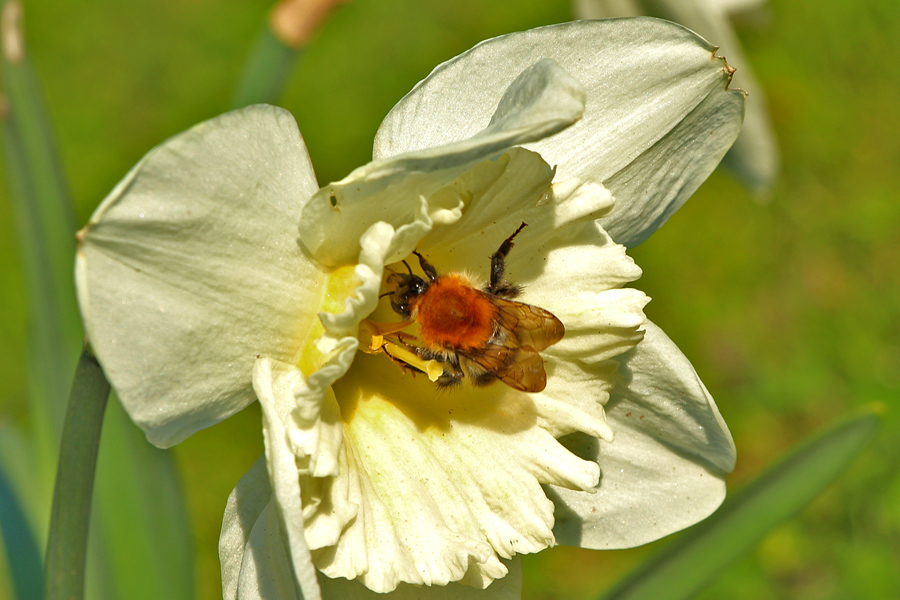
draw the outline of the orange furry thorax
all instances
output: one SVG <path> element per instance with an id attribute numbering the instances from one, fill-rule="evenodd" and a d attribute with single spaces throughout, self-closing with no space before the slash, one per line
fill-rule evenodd
<path id="1" fill-rule="evenodd" d="M 480 348 L 492 337 L 495 327 L 494 323 L 497 309 L 486 294 L 473 287 L 466 276 L 458 273 L 451 273 L 434 280 L 423 295 L 419 297 L 412 308 L 412 312 L 418 325 L 421 338 L 430 347 L 434 349 L 452 348 L 462 350 Z"/>

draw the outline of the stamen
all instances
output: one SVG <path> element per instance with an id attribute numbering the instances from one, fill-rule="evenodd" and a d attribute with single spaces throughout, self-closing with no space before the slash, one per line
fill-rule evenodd
<path id="1" fill-rule="evenodd" d="M 442 364 L 433 359 L 425 360 L 409 350 L 390 341 L 386 341 L 382 346 L 382 351 L 397 362 L 399 361 L 408 365 L 426 374 L 430 381 L 435 382 L 444 372 L 444 368 Z"/>
<path id="2" fill-rule="evenodd" d="M 368 354 L 385 354 L 401 367 L 405 365 L 426 374 L 430 381 L 436 381 L 444 372 L 444 368 L 441 363 L 433 359 L 425 360 L 404 346 L 385 339 L 385 336 L 394 336 L 401 342 L 402 329 L 412 324 L 410 321 L 394 323 L 378 323 L 365 319 L 360 322 L 358 337 L 360 344 L 360 350 Z"/>

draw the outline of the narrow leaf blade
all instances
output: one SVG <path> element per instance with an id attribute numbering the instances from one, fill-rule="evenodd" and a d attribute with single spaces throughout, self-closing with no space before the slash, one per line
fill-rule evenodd
<path id="1" fill-rule="evenodd" d="M 670 544 L 601 598 L 605 600 L 672 600 L 689 598 L 717 576 L 730 563 L 751 549 L 771 530 L 797 513 L 838 477 L 876 432 L 880 419 L 873 410 L 831 427 L 802 443 L 766 472 L 733 496 L 712 516 Z"/>
<path id="2" fill-rule="evenodd" d="M 21 1 L 7 0 L 2 7 L 2 52 L 0 56 L 5 100 L 0 106 L 4 153 L 22 258 L 28 304 L 31 308 L 28 355 L 29 404 L 38 468 L 31 476 L 39 481 L 39 499 L 24 507 L 35 514 L 48 515 L 50 499 L 69 389 L 83 335 L 76 304 L 72 274 L 75 254 L 75 218 L 68 187 L 37 78 L 29 59 L 23 34 Z M 144 436 L 118 409 L 107 421 L 94 492 L 101 507 L 93 526 L 88 586 L 96 597 L 158 598 L 186 599 L 193 591 L 193 553 L 183 496 L 171 456 L 149 446 Z M 157 585 L 142 585 L 149 580 Z"/>

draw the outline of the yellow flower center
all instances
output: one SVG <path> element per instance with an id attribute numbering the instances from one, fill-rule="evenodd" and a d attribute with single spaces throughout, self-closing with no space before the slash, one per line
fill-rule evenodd
<path id="1" fill-rule="evenodd" d="M 326 276 L 317 313 L 339 314 L 344 311 L 346 300 L 354 295 L 361 282 L 355 271 L 355 265 L 345 265 L 335 269 Z M 326 358 L 318 348 L 316 342 L 325 332 L 325 328 L 319 319 L 313 319 L 298 359 L 297 365 L 304 375 L 308 377 L 322 367 Z"/>

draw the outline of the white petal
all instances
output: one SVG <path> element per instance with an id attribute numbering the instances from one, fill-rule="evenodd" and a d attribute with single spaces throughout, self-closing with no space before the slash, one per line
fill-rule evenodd
<path id="1" fill-rule="evenodd" d="M 296 231 L 301 205 L 317 188 L 305 146 L 292 118 L 286 111 L 268 106 L 254 106 L 217 117 L 169 140 L 150 152 L 105 199 L 81 234 L 76 269 L 79 301 L 89 340 L 129 414 L 158 446 L 169 446 L 247 406 L 255 398 L 249 382 L 255 356 L 261 354 L 292 361 L 315 315 L 323 273 L 298 247 Z"/>
<path id="2" fill-rule="evenodd" d="M 298 590 L 292 571 L 293 566 L 287 553 L 279 519 L 274 503 L 270 502 L 265 508 L 255 523 L 248 541 L 237 583 L 236 600 L 318 600 L 321 596 L 316 592 Z"/>
<path id="3" fill-rule="evenodd" d="M 265 459 L 261 457 L 241 479 L 229 498 L 226 506 L 219 546 L 223 585 L 223 596 L 225 600 L 311 600 L 320 597 L 316 584 L 315 575 L 303 591 L 297 589 L 293 568 L 269 485 Z"/>
<path id="4" fill-rule="evenodd" d="M 567 333 L 561 341 L 544 352 L 559 359 L 592 366 L 589 371 L 603 368 L 599 364 L 633 348 L 643 335 L 639 328 L 647 321 L 642 308 L 651 300 L 640 290 L 618 287 L 638 277 L 641 272 L 620 244 L 614 244 L 607 234 L 595 223 L 586 223 L 567 238 L 561 238 L 558 245 L 548 244 L 549 248 L 537 253 L 539 264 L 546 267 L 541 277 L 529 281 L 521 296 L 521 300 L 548 310 L 564 323 Z"/>
<path id="5" fill-rule="evenodd" d="M 574 360 L 562 360 L 545 353 L 544 364 L 548 374 L 548 385 L 541 393 L 531 395 L 538 412 L 540 425 L 556 438 L 579 431 L 592 437 L 612 441 L 615 433 L 607 422 L 604 406 L 608 401 L 610 392 L 617 379 L 617 362 L 609 360 L 590 364 Z"/>
<path id="6" fill-rule="evenodd" d="M 544 305 L 565 324 L 566 334 L 562 341 L 544 351 L 545 366 L 548 374 L 548 382 L 545 391 L 531 396 L 542 418 L 542 426 L 557 437 L 577 431 L 612 442 L 616 429 L 608 425 L 603 406 L 608 402 L 610 391 L 617 382 L 617 363 L 613 359 L 638 345 L 644 335 L 640 328 L 647 321 L 642 309 L 649 299 L 640 291 L 631 289 L 614 289 L 596 293 L 584 293 L 576 283 L 563 293 L 557 293 L 555 301 Z"/>
<path id="7" fill-rule="evenodd" d="M 520 600 L 522 593 L 522 572 L 520 559 L 516 557 L 505 562 L 509 572 L 506 576 L 493 582 L 485 590 L 458 583 L 452 583 L 445 586 L 415 586 L 407 584 L 400 584 L 397 589 L 390 593 L 389 600 Z M 384 594 L 373 592 L 357 581 L 349 581 L 345 579 L 333 579 L 322 577 L 320 581 L 324 597 L 345 600 L 379 600 L 385 598 Z"/>
<path id="8" fill-rule="evenodd" d="M 343 374 L 356 348 L 350 347 L 339 352 L 334 362 L 327 365 L 307 380 L 296 367 L 266 358 L 257 359 L 253 374 L 253 384 L 263 410 L 263 427 L 269 476 L 274 493 L 273 498 L 279 516 L 291 563 L 305 597 L 317 597 L 316 573 L 311 560 L 305 525 L 304 499 L 310 499 L 310 490 L 302 490 L 301 485 L 315 478 L 330 478 L 338 475 L 341 448 L 343 440 L 339 412 L 328 387 L 335 378 Z M 345 521 L 352 517 L 352 511 L 344 510 Z"/>
<path id="9" fill-rule="evenodd" d="M 359 254 L 359 246 L 347 243 L 347 239 L 358 239 L 372 223 L 383 221 L 397 228 L 406 223 L 420 208 L 421 198 L 429 199 L 436 191 L 454 180 L 472 165 L 502 153 L 514 146 L 548 136 L 574 123 L 583 113 L 584 92 L 580 85 L 553 62 L 537 57 L 520 69 L 491 100 L 490 113 L 478 129 L 441 147 L 420 147 L 414 152 L 384 160 L 377 160 L 356 170 L 344 179 L 321 189 L 304 209 L 300 233 L 303 243 L 317 259 L 332 267 L 353 262 Z M 400 258 L 411 251 L 411 247 L 395 258 Z"/>
<path id="10" fill-rule="evenodd" d="M 641 327 L 647 321 L 642 310 L 649 299 L 639 290 L 618 288 L 606 289 L 590 277 L 579 277 L 580 272 L 587 268 L 626 274 L 633 266 L 621 246 L 608 244 L 597 249 L 589 245 L 575 246 L 563 252 L 553 252 L 546 258 L 550 266 L 544 276 L 525 289 L 521 299 L 551 311 L 566 327 L 565 338 L 543 352 L 548 376 L 548 388 L 533 397 L 543 418 L 542 425 L 556 437 L 578 431 L 611 442 L 616 431 L 607 424 L 603 407 L 617 379 L 617 362 L 613 359 L 634 347 L 644 337 Z M 587 267 L 577 260 L 578 250 L 582 250 L 582 256 L 599 259 Z M 571 262 L 554 259 L 554 254 L 576 257 Z M 598 251 L 591 255 L 589 249 L 606 250 L 605 254 Z M 609 239 L 599 230 L 600 239 Z"/>
<path id="11" fill-rule="evenodd" d="M 719 46 L 719 53 L 726 57 L 730 65 L 737 69 L 732 85 L 746 91 L 748 95 L 744 123 L 739 137 L 726 156 L 726 163 L 733 167 L 750 185 L 760 191 L 767 189 L 777 176 L 779 168 L 779 152 L 768 114 L 767 100 L 764 91 L 757 81 L 726 13 L 736 8 L 745 9 L 750 6 L 736 7 L 719 0 L 696 0 L 692 2 L 670 1 L 665 3 L 667 16 L 699 33 Z"/>
<path id="12" fill-rule="evenodd" d="M 725 495 L 724 475 L 734 469 L 735 451 L 731 436 L 714 402 L 686 358 L 658 327 L 647 322 L 645 339 L 633 350 L 622 357 L 619 371 L 620 379 L 606 408 L 608 418 L 615 432 L 615 442 L 607 443 L 576 434 L 562 440 L 579 456 L 597 461 L 601 468 L 601 480 L 596 492 L 592 494 L 557 488 L 547 488 L 557 506 L 555 531 L 560 543 L 598 549 L 624 548 L 644 544 L 689 526 L 706 517 L 718 507 Z"/>
<path id="13" fill-rule="evenodd" d="M 334 314 L 321 313 L 320 318 L 327 334 L 316 343 L 323 352 L 327 352 L 329 347 L 338 345 L 346 338 L 355 339 L 359 322 L 373 311 L 378 303 L 385 261 L 398 253 L 398 248 L 414 248 L 416 244 L 431 227 L 433 222 L 427 214 L 427 203 L 421 201 L 417 212 L 408 223 L 396 229 L 384 222 L 376 222 L 364 232 L 359 241 L 360 251 L 357 264 L 353 267 L 357 284 L 353 294 L 344 301 L 343 310 Z"/>
<path id="14" fill-rule="evenodd" d="M 502 242 L 524 221 L 531 226 L 519 236 L 523 239 L 533 237 L 537 231 L 553 228 L 556 221 L 553 208 L 547 198 L 555 171 L 537 154 L 520 148 L 515 148 L 501 156 L 477 164 L 435 195 L 445 205 L 459 203 L 461 216 L 451 224 L 434 228 L 418 245 L 418 250 L 429 256 L 442 271 L 463 270 L 475 272 L 483 268 L 483 274 L 488 276 L 489 258 Z M 515 254 L 521 256 L 522 252 L 517 249 Z"/>
<path id="15" fill-rule="evenodd" d="M 626 166 L 603 182 L 617 200 L 616 210 L 599 220 L 614 240 L 631 248 L 645 240 L 682 206 L 716 167 L 740 131 L 745 99 L 736 92 L 724 94 L 711 94 L 652 146 Z"/>
<path id="16" fill-rule="evenodd" d="M 271 499 L 271 495 L 264 455 L 248 471 L 241 479 L 227 500 L 219 542 L 219 550 L 223 587 L 223 597 L 227 600 L 236 600 L 244 553 L 254 525 Z"/>
<path id="17" fill-rule="evenodd" d="M 528 282 L 523 297 L 526 301 L 553 311 L 560 300 L 569 303 L 568 294 L 576 291 L 582 294 L 594 294 L 619 287 L 640 278 L 642 271 L 626 253 L 624 246 L 614 243 L 606 233 L 593 222 L 579 228 L 566 237 L 561 237 L 543 243 L 533 254 L 542 257 L 541 261 L 533 261 L 524 265 L 519 265 L 519 256 L 523 254 L 526 261 L 529 254 L 523 246 L 521 254 L 510 254 L 510 278 L 514 281 Z"/>
<path id="18" fill-rule="evenodd" d="M 578 124 L 552 137 L 526 146 L 540 153 L 548 163 L 557 165 L 560 179 L 575 177 L 604 182 L 618 202 L 615 211 L 602 223 L 618 242 L 631 246 L 646 238 L 662 222 L 631 223 L 627 229 L 613 230 L 610 225 L 623 215 L 634 216 L 645 212 L 667 215 L 686 199 L 714 167 L 737 136 L 743 111 L 743 93 L 726 91 L 729 75 L 722 60 L 713 58 L 714 47 L 685 28 L 664 21 L 644 18 L 629 20 L 574 22 L 491 39 L 438 67 L 390 112 L 376 137 L 374 156 L 382 158 L 450 143 L 470 137 L 486 125 L 492 108 L 507 85 L 522 69 L 540 57 L 551 57 L 586 87 L 587 99 L 584 116 Z M 671 164 L 661 157 L 676 147 L 684 159 L 676 162 L 685 171 L 668 182 L 681 188 L 615 186 L 606 182 L 618 174 L 620 179 L 654 181 L 665 179 Z M 628 165 L 640 160 L 640 178 Z"/>
<path id="19" fill-rule="evenodd" d="M 746 59 L 727 13 L 747 10 L 761 4 L 765 0 L 670 0 L 643 2 L 639 3 L 632 0 L 578 0 L 575 4 L 575 13 L 578 18 L 589 19 L 634 16 L 645 14 L 661 17 L 681 24 L 693 30 L 719 46 L 719 54 L 727 58 L 729 65 L 737 69 L 732 87 L 745 90 L 748 94 L 744 123 L 739 137 L 724 159 L 726 163 L 737 171 L 756 191 L 764 191 L 771 185 L 779 170 L 779 152 L 768 114 L 765 95 Z"/>

